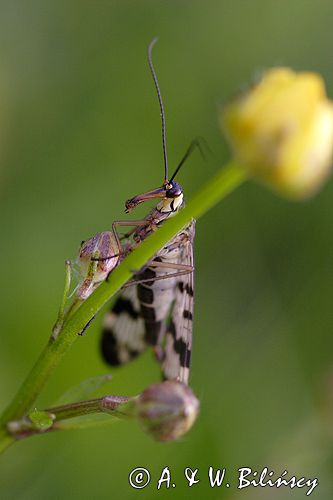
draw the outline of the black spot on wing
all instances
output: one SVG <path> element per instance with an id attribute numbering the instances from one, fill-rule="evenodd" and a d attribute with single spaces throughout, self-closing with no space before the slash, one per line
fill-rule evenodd
<path id="1" fill-rule="evenodd" d="M 120 314 L 126 312 L 131 318 L 136 319 L 139 317 L 139 313 L 135 310 L 132 302 L 128 299 L 122 298 L 124 297 L 119 297 L 112 308 L 112 312 L 116 314 Z"/>
<path id="2" fill-rule="evenodd" d="M 180 362 L 181 367 L 190 368 L 191 354 L 191 350 L 188 349 L 185 342 L 181 339 L 178 339 L 175 343 L 175 351 L 179 354 Z"/>
<path id="3" fill-rule="evenodd" d="M 179 281 L 178 284 L 178 288 L 182 294 L 185 290 L 190 297 L 193 297 L 194 293 L 192 287 L 187 283 L 184 287 L 184 283 L 183 281 Z"/>
<path id="4" fill-rule="evenodd" d="M 100 343 L 101 348 L 101 352 L 102 356 L 107 363 L 114 366 L 121 364 L 121 362 L 118 356 L 118 346 L 116 338 L 112 330 L 103 330 L 102 332 L 101 345 Z"/>
<path id="5" fill-rule="evenodd" d="M 139 355 L 140 353 L 141 355 L 141 351 L 135 350 L 133 349 L 128 351 L 131 359 L 133 359 Z"/>
<path id="6" fill-rule="evenodd" d="M 170 321 L 169 327 L 168 330 L 169 332 L 172 336 L 175 341 L 176 339 L 176 330 L 175 325 L 173 321 Z"/>
<path id="7" fill-rule="evenodd" d="M 147 286 L 151 286 L 154 282 L 154 278 L 156 277 L 156 272 L 152 269 L 148 267 L 149 268 L 147 268 L 139 274 L 139 279 L 145 280 L 149 280 L 151 279 L 153 281 L 147 281 L 146 284 Z"/>
<path id="8" fill-rule="evenodd" d="M 155 308 L 151 306 L 146 305 L 141 303 L 141 314 L 145 321 L 146 322 L 154 322 L 156 319 Z"/>
<path id="9" fill-rule="evenodd" d="M 190 366 L 191 355 L 191 351 L 187 346 L 186 342 L 181 338 L 176 339 L 176 329 L 175 325 L 173 321 L 171 321 L 169 327 L 169 333 L 172 335 L 173 339 L 173 344 L 175 352 L 179 355 L 179 358 L 181 367 L 184 367 L 189 368 Z"/>
<path id="10" fill-rule="evenodd" d="M 148 322 L 146 320 L 145 325 L 145 339 L 147 343 L 153 346 L 157 345 L 158 343 L 162 325 L 162 321 L 158 321 Z"/>
<path id="11" fill-rule="evenodd" d="M 146 304 L 152 304 L 154 300 L 154 294 L 152 289 L 142 284 L 139 284 L 138 287 L 138 297 L 140 301 Z"/>
<path id="12" fill-rule="evenodd" d="M 188 310 L 184 310 L 183 313 L 184 320 L 185 319 L 187 319 L 192 320 L 193 318 L 192 312 Z"/>
<path id="13" fill-rule="evenodd" d="M 113 331 L 105 328 L 102 332 L 101 345 L 101 350 L 102 356 L 107 363 L 113 366 L 117 366 L 123 364 L 123 362 L 119 356 L 120 350 L 120 346 L 115 335 Z M 139 355 L 142 351 L 126 348 L 123 344 L 122 349 L 125 349 L 128 357 L 128 361 L 133 359 Z"/>

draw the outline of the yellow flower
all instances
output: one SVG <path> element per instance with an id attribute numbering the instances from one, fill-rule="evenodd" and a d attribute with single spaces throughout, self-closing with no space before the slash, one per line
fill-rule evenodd
<path id="1" fill-rule="evenodd" d="M 233 151 L 235 159 L 251 173 L 275 189 L 291 197 L 300 198 L 313 194 L 322 184 L 330 172 L 333 153 L 333 103 L 327 98 L 324 83 L 321 77 L 314 73 L 305 72 L 297 73 L 287 68 L 277 68 L 268 71 L 256 86 L 227 105 L 221 114 L 221 124 L 225 131 Z"/>

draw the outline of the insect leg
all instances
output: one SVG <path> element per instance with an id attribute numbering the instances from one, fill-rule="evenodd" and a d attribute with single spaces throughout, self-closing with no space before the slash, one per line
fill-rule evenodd
<path id="1" fill-rule="evenodd" d="M 176 266 L 181 268 L 184 269 L 178 272 L 168 273 L 164 275 L 151 278 L 141 279 L 131 280 L 126 283 L 122 288 L 127 288 L 131 286 L 149 282 L 154 282 L 158 281 L 177 277 L 187 275 L 194 272 L 194 267 L 190 266 L 189 265 L 186 269 L 186 265 L 176 264 Z M 164 267 L 170 267 L 170 263 L 168 265 Z"/>
<path id="2" fill-rule="evenodd" d="M 83 335 L 88 328 L 96 317 L 96 313 L 87 323 L 84 327 L 78 334 L 79 336 L 83 336 Z"/>
<path id="3" fill-rule="evenodd" d="M 149 262 L 149 267 L 162 268 L 166 268 L 183 270 L 189 272 L 193 272 L 194 270 L 194 266 L 192 265 L 177 263 L 171 263 L 154 261 L 150 263 Z"/>
<path id="4" fill-rule="evenodd" d="M 135 231 L 137 227 L 141 226 L 145 226 L 149 223 L 145 220 L 139 220 L 135 221 L 114 221 L 112 224 L 112 229 L 115 235 L 120 244 L 120 240 L 125 239 L 132 235 Z M 122 227 L 134 226 L 133 229 L 121 236 L 119 236 L 117 230 L 117 226 Z"/>
<path id="5" fill-rule="evenodd" d="M 147 221 L 143 220 L 139 220 L 137 221 L 114 221 L 112 224 L 112 233 L 113 233 L 117 243 L 117 245 L 120 251 L 116 254 L 110 255 L 103 257 L 92 257 L 91 260 L 94 261 L 105 261 L 115 257 L 127 255 L 128 251 L 122 249 L 121 240 L 127 238 L 135 231 L 137 227 L 147 225 Z M 118 232 L 117 227 L 127 227 L 130 226 L 135 226 L 132 230 L 128 232 L 124 235 L 119 235 Z"/>

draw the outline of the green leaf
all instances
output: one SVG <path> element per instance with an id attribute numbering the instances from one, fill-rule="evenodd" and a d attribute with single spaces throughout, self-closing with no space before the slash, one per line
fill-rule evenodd
<path id="1" fill-rule="evenodd" d="M 53 406 L 59 406 L 67 404 L 84 400 L 90 398 L 98 389 L 104 385 L 113 378 L 111 374 L 106 374 L 104 375 L 98 376 L 87 379 L 81 382 L 77 385 L 70 388 L 57 400 Z"/>
<path id="2" fill-rule="evenodd" d="M 51 414 L 48 413 L 44 411 L 38 411 L 36 408 L 35 410 L 30 413 L 29 413 L 28 417 L 29 419 L 32 423 L 35 429 L 43 431 L 49 429 L 53 424 L 54 419 Z"/>
<path id="3" fill-rule="evenodd" d="M 55 428 L 61 430 L 74 430 L 83 429 L 100 426 L 107 425 L 114 423 L 119 420 L 118 416 L 110 414 L 92 414 L 61 421 L 55 424 Z"/>

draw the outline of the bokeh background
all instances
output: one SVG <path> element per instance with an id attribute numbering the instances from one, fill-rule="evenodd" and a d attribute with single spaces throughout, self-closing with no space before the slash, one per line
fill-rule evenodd
<path id="1" fill-rule="evenodd" d="M 63 285 L 63 261 L 75 257 L 81 240 L 110 227 L 112 221 L 124 218 L 124 201 L 131 196 L 160 184 L 162 177 L 159 107 L 146 60 L 146 46 L 156 34 L 160 38 L 153 55 L 165 103 L 170 164 L 176 165 L 194 136 L 204 135 L 213 153 L 205 163 L 196 152 L 178 177 L 189 197 L 228 159 L 228 150 L 217 124 L 218 109 L 236 90 L 267 66 L 282 65 L 321 72 L 326 81 L 329 95 L 333 97 L 332 27 L 333 5 L 330 0 L 111 1 L 0 1 L 0 138 L 1 304 L 0 395 L 2 407 L 11 398 L 47 340 L 57 312 Z M 201 401 L 201 414 L 193 430 L 177 443 L 155 444 L 135 423 L 117 422 L 107 427 L 38 437 L 13 445 L 0 460 L 0 497 L 4 500 L 60 499 L 162 498 L 263 499 L 304 499 L 306 490 L 255 488 L 239 491 L 236 480 L 238 467 L 248 466 L 260 471 L 265 465 L 279 474 L 285 469 L 299 476 L 318 477 L 320 484 L 311 496 L 321 500 L 333 498 L 333 379 L 333 184 L 331 180 L 315 198 L 299 204 L 281 199 L 257 184 L 247 183 L 198 221 L 196 243 L 196 292 L 194 351 L 191 384 Z M 38 408 L 50 405 L 69 387 L 86 378 L 108 372 L 98 353 L 101 314 L 86 334 L 74 346 L 41 395 Z M 115 371 L 104 393 L 134 395 L 160 377 L 150 352 L 129 366 Z M 136 466 L 149 468 L 153 480 L 145 490 L 135 491 L 128 484 L 128 473 Z M 209 488 L 207 467 L 227 467 L 231 488 Z M 157 481 L 164 466 L 169 466 L 177 488 L 156 490 Z M 183 475 L 184 467 L 199 468 L 200 484 L 188 488 Z"/>

